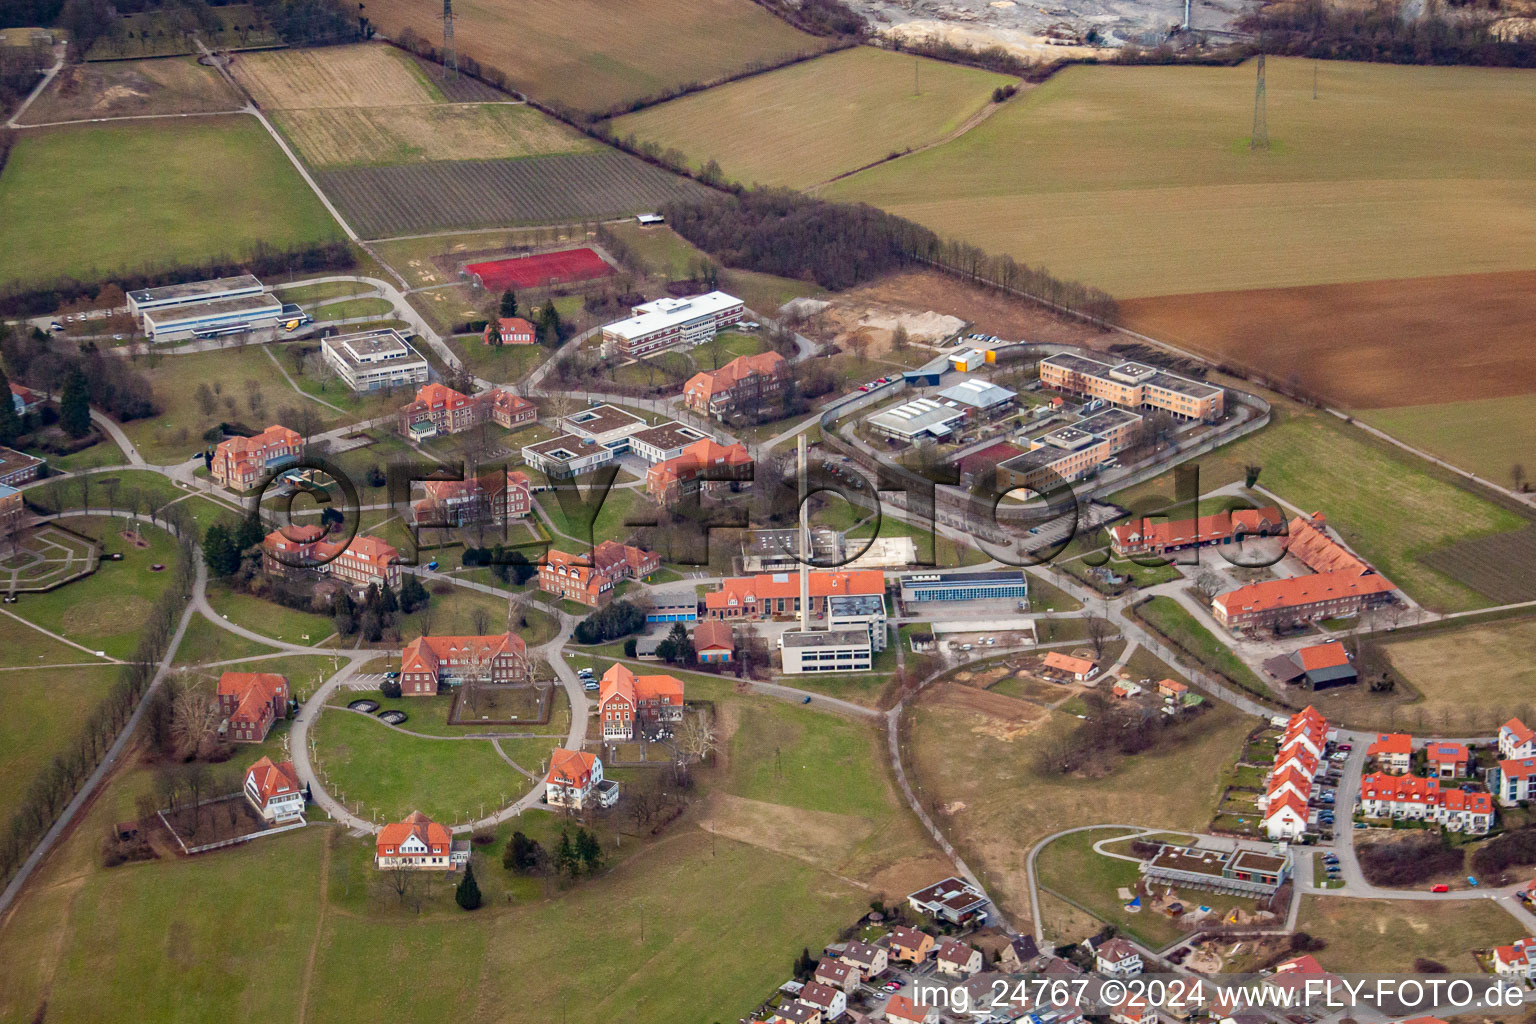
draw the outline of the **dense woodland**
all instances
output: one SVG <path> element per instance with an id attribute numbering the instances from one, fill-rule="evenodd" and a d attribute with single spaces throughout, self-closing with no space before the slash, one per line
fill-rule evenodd
<path id="1" fill-rule="evenodd" d="M 159 411 L 148 378 L 134 370 L 128 361 L 86 342 L 77 348 L 52 344 L 47 336 L 37 331 L 12 328 L 0 333 L 0 355 L 12 378 L 33 388 L 47 396 L 64 395 L 71 390 L 72 380 L 82 384 L 91 404 L 124 421 L 156 415 Z"/>
<path id="2" fill-rule="evenodd" d="M 1434 14 L 1406 21 L 1395 4 L 1354 7 L 1337 6 L 1320 0 L 1304 0 L 1300 3 L 1267 6 L 1243 18 L 1240 27 L 1257 35 L 1257 48 L 1260 52 L 1327 59 L 1342 59 L 1410 64 L 1536 67 L 1536 39 L 1503 42 L 1496 37 L 1490 17 L 1462 13 L 1450 18 Z"/>

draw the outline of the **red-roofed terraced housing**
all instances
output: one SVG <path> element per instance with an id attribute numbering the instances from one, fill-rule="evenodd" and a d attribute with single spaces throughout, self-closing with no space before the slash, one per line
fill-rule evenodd
<path id="1" fill-rule="evenodd" d="M 219 711 L 227 723 L 226 737 L 235 742 L 256 743 L 264 740 L 276 720 L 288 717 L 289 687 L 285 676 L 273 673 L 224 672 L 217 683 L 217 696 Z"/>
<path id="2" fill-rule="evenodd" d="M 1392 774 L 1404 774 L 1410 771 L 1412 754 L 1412 737 L 1406 734 L 1378 734 L 1377 738 L 1367 747 L 1367 755 L 1375 759 L 1380 770 Z"/>
<path id="3" fill-rule="evenodd" d="M 1200 517 L 1169 521 L 1150 518 L 1135 520 L 1112 527 L 1110 531 L 1112 549 L 1121 557 L 1148 555 L 1161 556 L 1177 551 L 1240 542 L 1250 537 L 1274 536 L 1284 532 L 1285 519 L 1277 507 L 1265 507 L 1258 509 L 1234 509 Z"/>
<path id="4" fill-rule="evenodd" d="M 1315 775 L 1327 742 L 1328 723 L 1315 708 L 1308 706 L 1290 718 L 1280 740 L 1275 763 L 1268 780 L 1265 794 L 1259 798 L 1258 805 L 1263 812 L 1261 822 L 1270 839 L 1296 839 L 1306 830 L 1309 820 L 1308 805 Z"/>
<path id="5" fill-rule="evenodd" d="M 229 438 L 216 446 L 209 473 L 216 483 L 239 491 L 250 490 L 270 472 L 297 460 L 303 449 L 303 440 L 300 434 L 284 426 L 273 424 L 260 433 L 247 438 Z"/>
<path id="6" fill-rule="evenodd" d="M 1428 773 L 1440 778 L 1454 778 L 1465 777 L 1470 774 L 1472 761 L 1471 752 L 1465 744 L 1445 741 L 1434 741 L 1427 744 L 1424 749 Z"/>
<path id="7" fill-rule="evenodd" d="M 681 681 L 670 675 L 637 675 L 622 664 L 614 664 L 603 674 L 598 705 L 604 740 L 631 740 L 648 726 L 681 721 L 684 709 L 684 687 Z"/>
<path id="8" fill-rule="evenodd" d="M 1360 797 L 1362 812 L 1366 817 L 1424 821 L 1438 823 L 1452 831 L 1479 834 L 1486 833 L 1492 825 L 1493 808 L 1491 795 L 1485 792 L 1472 792 L 1450 787 L 1442 787 L 1439 779 L 1408 775 L 1396 776 L 1377 772 L 1362 777 Z"/>
<path id="9" fill-rule="evenodd" d="M 471 636 L 423 636 L 411 641 L 401 652 L 400 682 L 403 696 L 432 696 L 438 693 L 440 687 L 458 685 L 474 677 L 491 684 L 503 684 L 523 681 L 528 677 L 529 669 L 525 641 L 515 634 L 504 633 L 497 635 Z"/>

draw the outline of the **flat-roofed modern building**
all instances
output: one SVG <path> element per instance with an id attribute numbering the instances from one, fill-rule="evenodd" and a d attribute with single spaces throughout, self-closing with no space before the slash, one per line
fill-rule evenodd
<path id="1" fill-rule="evenodd" d="M 326 360 L 353 391 L 362 392 L 422 384 L 428 380 L 429 369 L 427 361 L 408 344 L 395 328 L 383 328 L 378 330 L 328 337 L 322 340 L 322 351 Z"/>
<path id="2" fill-rule="evenodd" d="M 1036 440 L 1030 450 L 1000 464 L 997 469 L 999 486 L 1005 490 L 1020 487 L 1048 491 L 1059 480 L 1076 481 L 1092 473 L 1110 456 L 1110 441 L 1070 425 L 1052 432 Z"/>
<path id="3" fill-rule="evenodd" d="M 1291 860 L 1288 853 L 1267 854 L 1250 850 L 1218 850 L 1166 844 L 1151 859 L 1142 861 L 1141 870 L 1148 880 L 1224 893 L 1258 896 L 1271 896 L 1291 875 Z"/>
<path id="4" fill-rule="evenodd" d="M 706 439 L 709 435 L 693 427 L 674 421 L 639 430 L 629 436 L 629 449 L 649 464 L 655 465 L 680 456 L 685 448 L 698 441 Z"/>
<path id="5" fill-rule="evenodd" d="M 872 666 L 872 652 L 870 638 L 866 629 L 825 631 L 787 631 L 781 634 L 779 640 L 783 672 L 790 674 L 842 671 L 868 671 Z"/>
<path id="6" fill-rule="evenodd" d="M 613 461 L 615 457 L 615 450 L 596 443 L 593 439 L 573 434 L 566 434 L 552 439 L 523 447 L 521 453 L 525 463 L 552 478 L 572 477 L 595 469 Z"/>
<path id="7" fill-rule="evenodd" d="M 685 298 L 666 297 L 632 307 L 632 317 L 603 327 L 603 354 L 608 357 L 619 355 L 635 358 L 678 346 L 697 346 L 713 338 L 720 329 L 741 320 L 744 310 L 743 300 L 719 291 Z"/>
<path id="8" fill-rule="evenodd" d="M 37 478 L 46 464 L 45 461 L 25 453 L 4 447 L 0 447 L 0 484 L 17 486 Z"/>
<path id="9" fill-rule="evenodd" d="M 905 574 L 898 578 L 902 603 L 944 602 L 992 599 L 1026 600 L 1028 596 L 1028 577 L 1022 570 L 1002 570 L 998 571 L 915 573 Z"/>
<path id="10" fill-rule="evenodd" d="M 1076 428 L 1085 432 L 1102 438 L 1109 442 L 1109 449 L 1111 454 L 1124 450 L 1137 440 L 1143 420 L 1142 416 L 1120 408 L 1109 408 L 1075 424 Z"/>
<path id="11" fill-rule="evenodd" d="M 887 621 L 884 597 L 880 595 L 859 594 L 855 595 L 835 595 L 828 598 L 827 624 L 829 629 L 834 631 L 866 629 L 872 650 L 876 652 L 883 651 L 887 646 Z"/>
<path id="12" fill-rule="evenodd" d="M 629 451 L 629 437 L 648 427 L 645 421 L 613 405 L 599 404 L 568 415 L 561 422 L 562 427 L 569 432 L 613 449 L 617 454 Z"/>
<path id="13" fill-rule="evenodd" d="M 1124 408 L 1137 409 L 1160 409 L 1182 419 L 1214 421 L 1224 414 L 1224 391 L 1218 387 L 1166 372 L 1145 364 L 1131 362 L 1111 363 L 1069 353 L 1062 353 L 1041 359 L 1039 367 L 1041 381 L 1045 386 L 1101 399 Z"/>
<path id="14" fill-rule="evenodd" d="M 869 417 L 866 422 L 871 429 L 878 434 L 910 444 L 926 438 L 948 439 L 967 418 L 967 409 L 955 403 L 922 397 Z"/>
<path id="15" fill-rule="evenodd" d="M 260 280 L 252 275 L 247 274 L 217 279 L 182 283 L 153 288 L 132 290 L 126 294 L 130 314 L 141 317 L 146 311 L 214 300 L 262 294 L 264 288 Z"/>
<path id="16" fill-rule="evenodd" d="M 145 338 L 160 341 L 217 336 L 273 326 L 281 320 L 283 307 L 281 302 L 267 292 L 152 308 L 141 315 Z"/>

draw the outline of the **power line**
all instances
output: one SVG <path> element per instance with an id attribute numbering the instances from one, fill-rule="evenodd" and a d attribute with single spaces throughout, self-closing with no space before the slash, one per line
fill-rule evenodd
<path id="1" fill-rule="evenodd" d="M 442 55 L 444 79 L 457 76 L 458 66 L 454 34 L 454 17 L 451 4 L 453 0 L 444 0 L 443 9 L 443 48 Z"/>

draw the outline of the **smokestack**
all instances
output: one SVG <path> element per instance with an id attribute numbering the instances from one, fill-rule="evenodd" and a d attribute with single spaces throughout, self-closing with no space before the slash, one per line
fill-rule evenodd
<path id="1" fill-rule="evenodd" d="M 800 592 L 801 628 L 806 631 L 810 630 L 809 563 L 811 548 L 808 520 L 808 461 L 806 436 L 803 432 L 797 437 L 799 510 L 798 523 L 800 554 Z"/>

